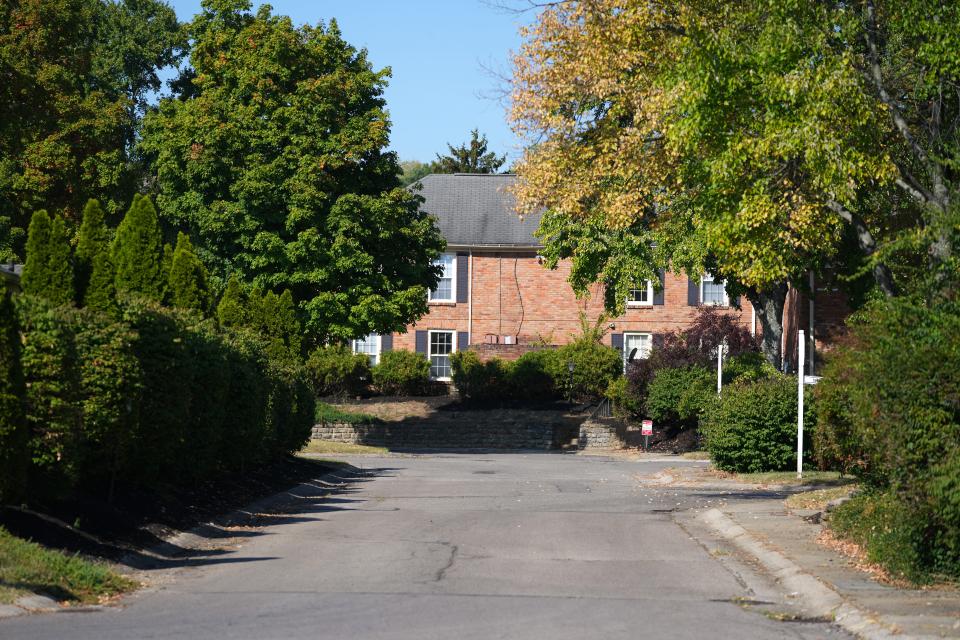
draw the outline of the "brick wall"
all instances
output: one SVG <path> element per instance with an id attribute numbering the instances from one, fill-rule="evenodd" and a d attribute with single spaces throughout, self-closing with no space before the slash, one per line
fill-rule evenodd
<path id="1" fill-rule="evenodd" d="M 813 300 L 815 309 L 814 328 L 815 352 L 813 357 L 814 365 L 813 372 L 819 372 L 819 360 L 816 354 L 827 351 L 845 331 L 845 320 L 850 313 L 847 296 L 828 279 L 817 278 L 814 282 Z M 809 340 L 810 324 L 809 307 L 810 295 L 797 289 L 791 289 L 788 294 L 784 315 L 784 356 L 788 363 L 789 371 L 796 371 L 797 361 L 797 331 L 803 329 Z M 811 374 L 811 368 L 809 367 L 810 355 L 809 349 L 806 358 L 807 362 L 806 373 Z"/>
<path id="2" fill-rule="evenodd" d="M 472 303 L 472 328 L 470 344 L 503 341 L 503 336 L 515 336 L 519 345 L 529 345 L 535 343 L 564 344 L 580 333 L 579 313 L 583 310 L 592 321 L 603 311 L 602 288 L 598 285 L 593 287 L 588 298 L 578 301 L 568 281 L 570 264 L 563 261 L 555 271 L 547 269 L 537 261 L 535 252 L 484 252 L 474 251 L 469 275 Z M 610 333 L 639 332 L 658 334 L 685 328 L 697 314 L 697 308 L 688 304 L 687 279 L 667 273 L 665 277 L 664 304 L 628 308 L 624 315 L 610 320 L 616 326 Z M 429 313 L 404 333 L 394 335 L 394 348 L 415 350 L 414 332 L 418 330 L 441 329 L 465 332 L 471 329 L 469 303 L 431 303 Z M 746 327 L 751 327 L 751 309 L 749 301 L 742 298 L 742 309 L 729 308 L 725 312 L 734 315 Z M 471 260 L 469 256 L 461 255 L 458 260 Z"/>

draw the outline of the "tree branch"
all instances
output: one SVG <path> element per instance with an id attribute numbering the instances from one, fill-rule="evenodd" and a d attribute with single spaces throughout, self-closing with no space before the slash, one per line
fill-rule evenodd
<path id="1" fill-rule="evenodd" d="M 860 247 L 868 257 L 872 257 L 877 251 L 876 242 L 866 225 L 860 217 L 835 200 L 830 199 L 825 202 L 827 207 L 836 213 L 854 229 Z M 875 282 L 884 294 L 889 297 L 897 296 L 897 290 L 893 280 L 892 274 L 887 266 L 883 262 L 875 261 L 872 269 Z"/>

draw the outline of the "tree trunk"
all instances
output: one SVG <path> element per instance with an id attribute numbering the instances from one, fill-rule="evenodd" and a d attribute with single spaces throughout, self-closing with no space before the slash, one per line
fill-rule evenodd
<path id="1" fill-rule="evenodd" d="M 762 291 L 751 288 L 745 293 L 754 308 L 762 329 L 762 338 L 761 349 L 766 359 L 778 370 L 783 370 L 783 315 L 788 287 L 786 282 L 773 284 Z"/>

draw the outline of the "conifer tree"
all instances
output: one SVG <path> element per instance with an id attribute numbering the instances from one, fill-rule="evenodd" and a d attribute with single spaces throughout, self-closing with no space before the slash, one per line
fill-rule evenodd
<path id="1" fill-rule="evenodd" d="M 115 284 L 116 272 L 111 253 L 105 250 L 97 254 L 93 259 L 91 275 L 85 292 L 84 303 L 86 307 L 108 313 L 114 313 L 118 309 Z"/>
<path id="2" fill-rule="evenodd" d="M 74 276 L 69 242 L 65 222 L 59 217 L 50 218 L 46 211 L 40 210 L 34 214 L 29 229 L 27 243 L 27 257 L 21 282 L 24 292 L 43 297 L 56 304 L 66 304 L 72 302 L 74 297 Z"/>
<path id="3" fill-rule="evenodd" d="M 171 268 L 169 272 L 168 291 L 170 302 L 176 307 L 206 312 L 209 307 L 209 295 L 206 270 L 199 259 L 187 234 L 179 231 L 176 248 L 173 253 Z"/>
<path id="4" fill-rule="evenodd" d="M 86 297 L 85 292 L 91 276 L 94 258 L 102 251 L 109 250 L 110 232 L 105 223 L 105 213 L 98 200 L 90 199 L 86 204 L 83 211 L 81 225 L 79 231 L 75 254 L 76 262 L 76 278 L 77 300 L 82 302 Z"/>
<path id="5" fill-rule="evenodd" d="M 16 314 L 9 292 L 3 291 L 0 295 L 0 503 L 10 504 L 21 498 L 24 491 L 25 477 L 29 455 L 27 444 L 28 436 L 24 402 L 26 392 L 20 356 L 20 338 Z"/>
<path id="6" fill-rule="evenodd" d="M 115 284 L 118 292 L 127 292 L 136 293 L 158 302 L 162 300 L 166 279 L 162 269 L 162 240 L 156 210 L 148 197 L 137 195 L 118 229 L 112 248 L 116 274 Z"/>
<path id="7" fill-rule="evenodd" d="M 248 311 L 245 304 L 242 288 L 236 274 L 231 274 L 224 293 L 217 308 L 217 317 L 221 326 L 226 327 L 240 327 L 245 325 L 248 321 Z"/>
<path id="8" fill-rule="evenodd" d="M 291 291 L 287 289 L 279 297 L 274 321 L 277 331 L 277 336 L 283 340 L 293 356 L 297 357 L 301 356 L 302 335 L 302 327 L 298 318 Z"/>

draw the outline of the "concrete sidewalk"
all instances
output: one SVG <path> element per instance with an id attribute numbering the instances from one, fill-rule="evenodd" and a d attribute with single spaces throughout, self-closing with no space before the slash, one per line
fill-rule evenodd
<path id="1" fill-rule="evenodd" d="M 960 591 L 953 589 L 905 589 L 882 584 L 866 572 L 857 568 L 853 560 L 834 551 L 816 541 L 824 526 L 804 519 L 816 512 L 786 509 L 782 496 L 764 498 L 752 493 L 750 499 L 737 499 L 737 493 L 733 491 L 718 509 L 722 516 L 705 512 L 702 518 L 723 536 L 733 539 L 743 552 L 751 556 L 777 577 L 798 575 L 808 580 L 811 575 L 827 589 L 807 582 L 806 595 L 833 612 L 840 623 L 843 616 L 850 615 L 846 629 L 868 638 L 898 637 L 903 638 L 960 638 Z M 781 580 L 784 586 L 805 584 L 789 578 Z M 789 561 L 784 564 L 777 554 Z M 835 600 L 830 591 L 840 598 Z"/>

